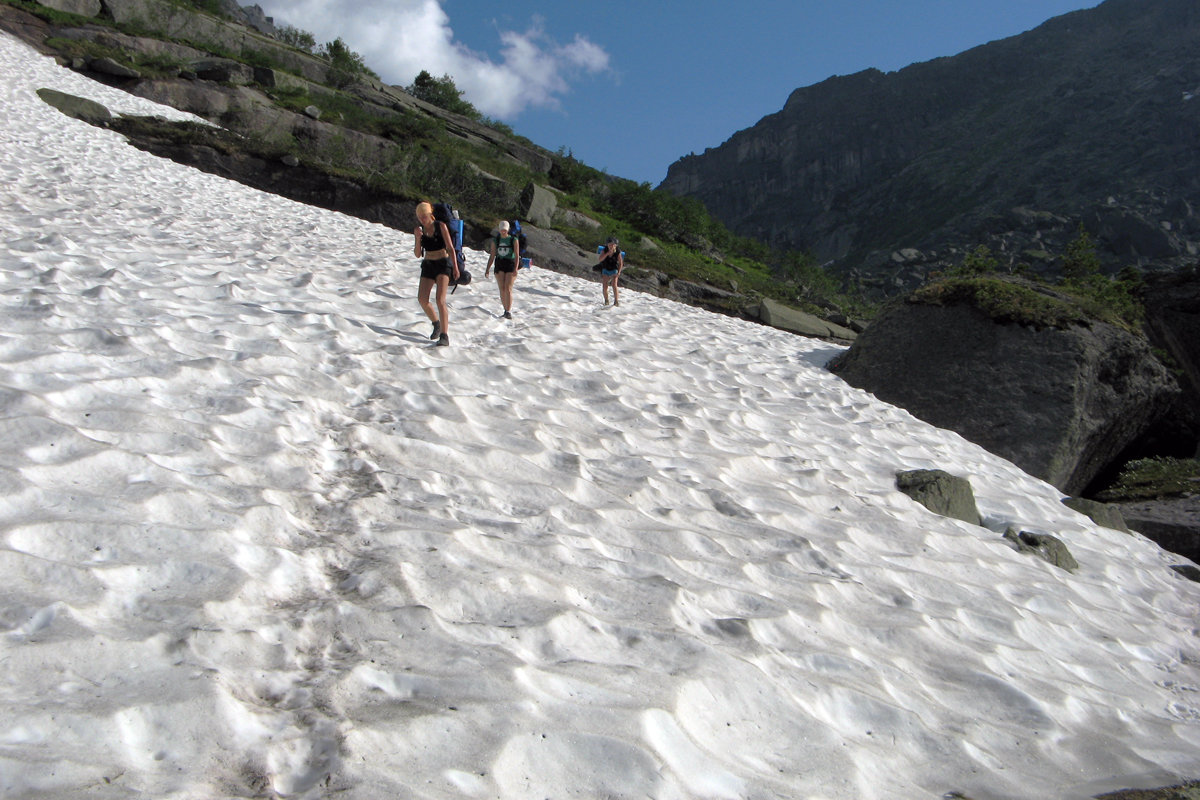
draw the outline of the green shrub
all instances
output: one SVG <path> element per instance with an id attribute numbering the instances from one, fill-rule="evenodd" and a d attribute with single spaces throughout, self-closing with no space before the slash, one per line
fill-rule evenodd
<path id="1" fill-rule="evenodd" d="M 415 97 L 443 109 L 480 121 L 482 116 L 471 103 L 462 98 L 462 93 L 455 85 L 451 75 L 445 74 L 440 78 L 435 78 L 427 70 L 422 70 L 405 90 Z"/>
<path id="2" fill-rule="evenodd" d="M 276 37 L 280 42 L 310 54 L 314 53 L 316 46 L 316 41 L 313 35 L 307 31 L 285 24 L 276 28 Z"/>
<path id="3" fill-rule="evenodd" d="M 1128 501 L 1169 496 L 1191 495 L 1200 490 L 1200 460 L 1163 457 L 1152 457 L 1129 462 L 1122 470 L 1114 484 L 1096 495 L 1096 499 L 1108 502 Z"/>
<path id="4" fill-rule="evenodd" d="M 1000 262 L 986 245 L 981 244 L 967 253 L 959 266 L 953 269 L 949 270 L 948 274 L 958 276 L 975 276 L 989 274 L 998 272 L 1000 268 Z"/>
<path id="5" fill-rule="evenodd" d="M 350 49 L 339 36 L 333 41 L 324 44 L 317 55 L 328 60 L 330 64 L 332 72 L 348 75 L 351 79 L 360 74 L 365 74 L 378 79 L 378 75 L 367 67 L 361 55 Z"/>
<path id="6" fill-rule="evenodd" d="M 1030 325 L 1038 329 L 1055 328 L 1063 329 L 1074 324 L 1086 324 L 1089 318 L 1075 303 L 1036 290 L 1030 286 L 996 277 L 952 277 L 925 284 L 909 297 L 910 302 L 944 306 L 969 305 L 976 307 L 996 321 Z"/>

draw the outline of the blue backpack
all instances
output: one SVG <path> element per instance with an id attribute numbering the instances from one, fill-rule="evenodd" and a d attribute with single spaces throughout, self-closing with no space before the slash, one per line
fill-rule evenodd
<path id="1" fill-rule="evenodd" d="M 522 230 L 519 220 L 513 220 L 511 221 L 510 233 L 519 243 L 521 258 L 517 268 L 527 268 L 531 266 L 531 262 L 527 252 L 527 239 L 526 235 Z"/>
<path id="2" fill-rule="evenodd" d="M 451 245 L 454 249 L 459 269 L 459 279 L 450 281 L 455 287 L 452 293 L 460 285 L 467 285 L 471 283 L 472 277 L 466 266 L 463 251 L 463 238 L 464 224 L 449 202 L 440 202 L 431 204 L 435 220 L 445 223 L 453 241 Z"/>

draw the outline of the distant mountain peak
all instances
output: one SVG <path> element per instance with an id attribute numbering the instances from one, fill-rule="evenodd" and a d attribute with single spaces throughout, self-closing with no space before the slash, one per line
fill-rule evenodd
<path id="1" fill-rule="evenodd" d="M 1200 6 L 1194 0 L 1109 0 L 1096 8 L 1059 16 L 1026 33 L 888 73 L 873 68 L 794 90 L 782 109 L 704 153 L 683 158 L 671 166 L 661 188 L 698 199 L 732 229 L 775 245 L 808 251 L 847 270 L 873 271 L 896 251 L 916 250 L 932 264 L 983 242 L 1013 264 L 1036 242 L 1032 232 L 1004 228 L 1004 217 L 1020 206 L 1064 219 L 1063 236 L 1085 223 L 1099 240 L 1106 265 L 1178 266 L 1200 253 L 1200 222 L 1191 211 L 1200 203 L 1200 150 L 1194 146 L 1200 115 Z M 1102 210 L 1116 208 L 1140 226 L 1160 227 L 1170 240 L 1147 255 L 1099 223 Z"/>

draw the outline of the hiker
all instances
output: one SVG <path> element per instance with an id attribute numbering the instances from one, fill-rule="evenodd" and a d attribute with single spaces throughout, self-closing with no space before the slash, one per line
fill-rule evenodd
<path id="1" fill-rule="evenodd" d="M 609 304 L 609 285 L 612 289 L 614 306 L 619 306 L 618 285 L 618 280 L 624 265 L 623 256 L 619 247 L 619 241 L 614 237 L 608 237 L 604 249 L 599 255 L 599 262 L 602 279 L 602 287 L 605 307 Z"/>
<path id="2" fill-rule="evenodd" d="M 416 208 L 416 216 L 419 224 L 414 231 L 414 255 L 422 260 L 418 299 L 422 308 L 434 326 L 430 338 L 437 341 L 437 346 L 448 346 L 448 309 L 446 301 L 447 290 L 452 278 L 458 280 L 459 266 L 451 243 L 452 239 L 446 224 L 435 219 L 432 205 L 428 202 L 420 202 Z M 436 309 L 430 301 L 430 292 L 436 286 Z"/>
<path id="3" fill-rule="evenodd" d="M 503 310 L 503 319 L 512 319 L 511 310 L 513 299 L 513 288 L 517 275 L 517 266 L 521 258 L 520 243 L 517 237 L 510 234 L 510 223 L 506 220 L 501 220 L 497 226 L 498 234 L 492 237 L 489 260 L 484 272 L 487 278 L 494 262 L 496 278 Z"/>

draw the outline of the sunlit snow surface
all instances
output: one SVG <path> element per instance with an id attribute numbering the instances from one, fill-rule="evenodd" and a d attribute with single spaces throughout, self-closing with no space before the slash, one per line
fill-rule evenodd
<path id="1" fill-rule="evenodd" d="M 495 286 L 482 278 L 483 253 L 467 253 L 478 280 L 452 297 L 451 348 L 433 348 L 418 304 L 411 235 L 283 200 L 138 152 L 117 135 L 65 117 L 37 99 L 39 86 L 94 98 L 116 112 L 184 116 L 86 80 L 0 35 L 0 753 L 2 797 L 652 798 L 921 799 L 957 791 L 975 798 L 1066 798 L 1200 774 L 1199 588 L 1168 567 L 1182 561 L 1140 537 L 1105 529 L 1062 506 L 1059 492 L 967 442 L 849 387 L 822 367 L 839 348 L 636 293 L 605 309 L 596 284 L 538 269 L 520 275 L 513 321 L 499 320 Z M 896 471 L 930 466 L 970 478 L 988 528 L 935 516 L 894 489 Z M 1000 534 L 1009 523 L 1060 537 L 1082 565 L 1073 575 L 1007 547 Z"/>

